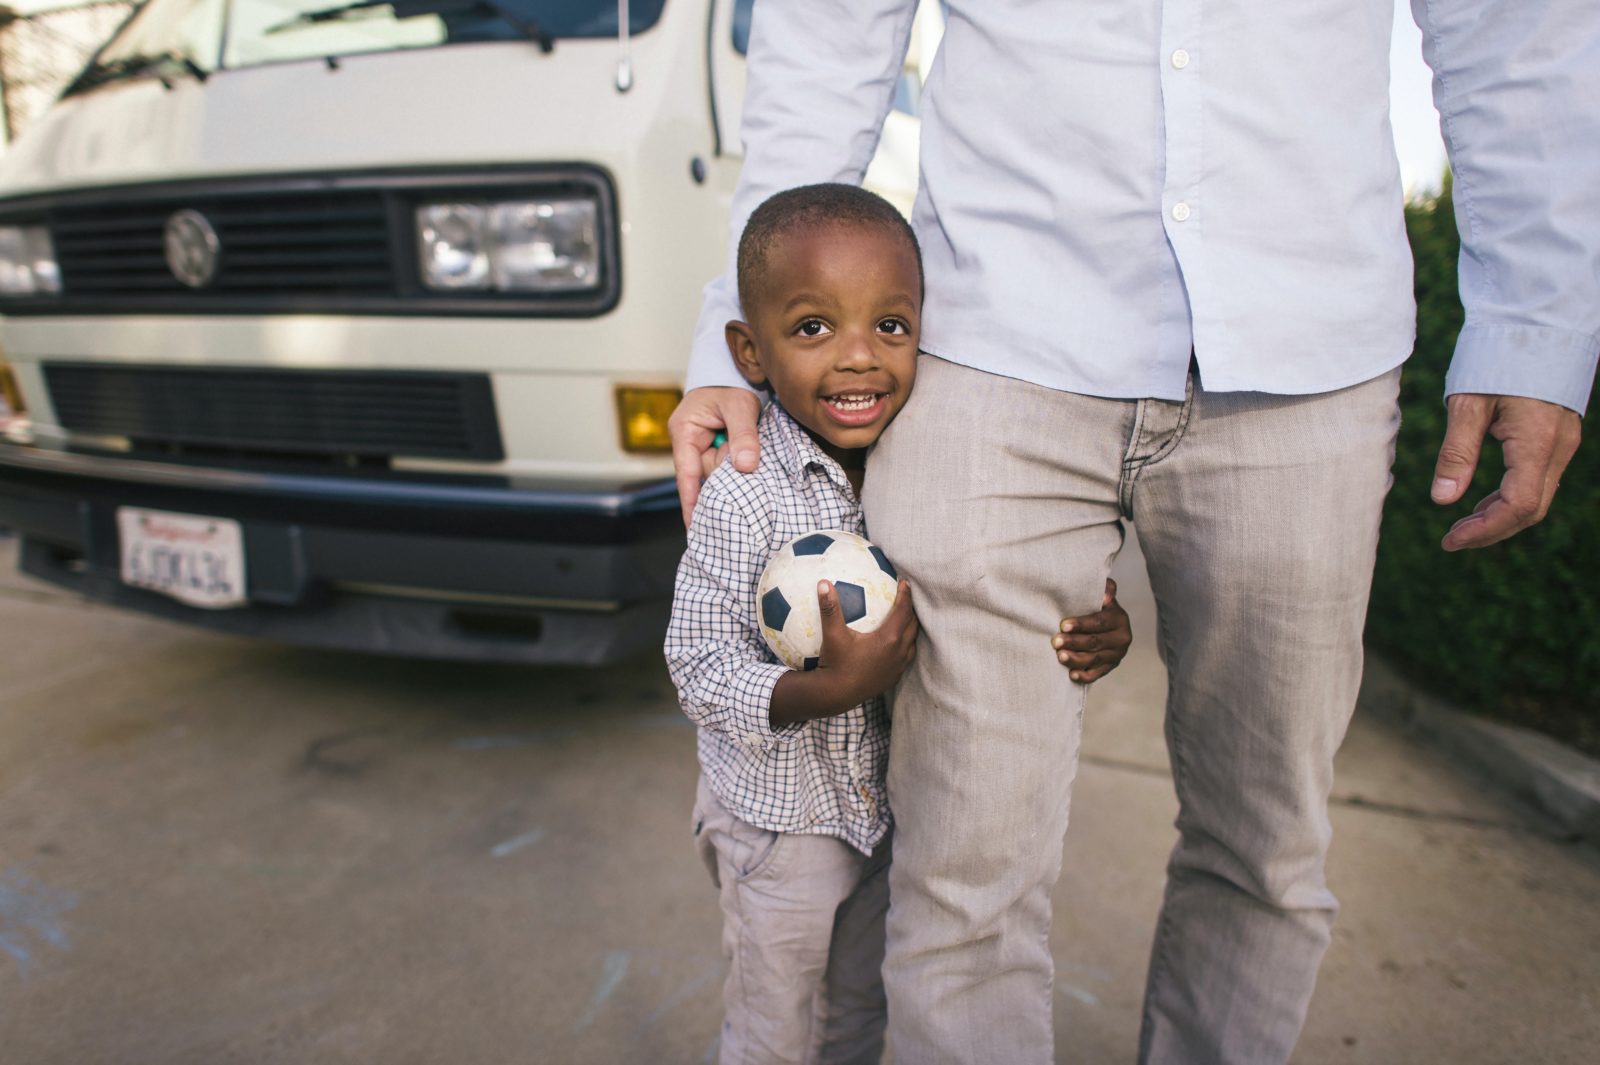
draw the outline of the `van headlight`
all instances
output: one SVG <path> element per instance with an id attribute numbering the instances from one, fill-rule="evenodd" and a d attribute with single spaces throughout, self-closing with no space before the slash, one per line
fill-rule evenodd
<path id="1" fill-rule="evenodd" d="M 569 292 L 599 288 L 601 280 L 597 204 L 587 199 L 552 199 L 481 203 L 438 203 L 419 206 L 416 213 L 421 279 L 428 288 L 440 291 L 484 292 Z"/>
<path id="2" fill-rule="evenodd" d="M 48 231 L 44 226 L 0 226 L 0 296 L 18 296 L 60 293 L 61 278 Z"/>

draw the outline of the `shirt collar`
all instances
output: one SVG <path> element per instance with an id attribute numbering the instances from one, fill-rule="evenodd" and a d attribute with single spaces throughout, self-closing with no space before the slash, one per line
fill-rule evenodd
<path id="1" fill-rule="evenodd" d="M 820 471 L 839 488 L 853 493 L 847 477 L 839 463 L 825 452 L 811 435 L 790 416 L 775 399 L 769 405 L 767 416 L 763 420 L 762 445 L 764 454 L 770 454 L 796 483 L 804 481 L 808 472 L 813 469 Z"/>

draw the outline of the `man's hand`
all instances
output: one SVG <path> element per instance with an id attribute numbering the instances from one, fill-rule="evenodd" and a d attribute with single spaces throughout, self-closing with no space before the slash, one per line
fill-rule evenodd
<path id="1" fill-rule="evenodd" d="M 1478 503 L 1471 515 L 1456 522 L 1443 539 L 1442 547 L 1448 551 L 1487 546 L 1505 539 L 1543 519 L 1549 509 L 1561 475 L 1575 453 L 1581 437 L 1581 419 L 1576 412 L 1556 404 L 1529 398 L 1462 393 L 1447 397 L 1447 427 L 1430 496 L 1438 504 L 1452 504 L 1461 498 L 1468 488 L 1479 458 L 1485 432 L 1501 442 L 1506 470 L 1499 487 Z"/>
<path id="2" fill-rule="evenodd" d="M 1126 612 L 1116 600 L 1116 583 L 1108 577 L 1101 610 L 1095 613 L 1062 620 L 1059 632 L 1051 638 L 1059 662 L 1068 668 L 1070 678 L 1079 683 L 1089 684 L 1106 675 L 1120 664 L 1131 646 L 1132 636 L 1130 620 Z"/>
<path id="3" fill-rule="evenodd" d="M 760 412 L 760 397 L 748 390 L 731 387 L 704 387 L 692 390 L 682 399 L 669 419 L 668 428 L 671 439 L 676 478 L 684 523 L 688 527 L 703 481 L 720 463 L 722 453 L 712 445 L 717 431 L 725 430 L 737 470 L 747 473 L 756 470 L 759 460 L 759 442 L 756 425 Z"/>

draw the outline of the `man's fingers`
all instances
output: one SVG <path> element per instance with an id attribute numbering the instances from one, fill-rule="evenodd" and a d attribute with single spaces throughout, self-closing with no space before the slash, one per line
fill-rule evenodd
<path id="1" fill-rule="evenodd" d="M 724 446 L 707 450 L 701 453 L 702 475 L 707 478 L 720 466 L 727 452 L 726 444 Z"/>
<path id="2" fill-rule="evenodd" d="M 693 510 L 698 498 L 703 478 L 700 461 L 700 451 L 683 448 L 688 453 L 680 460 L 679 447 L 674 445 L 675 474 L 683 521 L 686 529 L 690 524 Z"/>
<path id="3" fill-rule="evenodd" d="M 1542 520 L 1553 501 L 1560 478 L 1576 450 L 1582 431 L 1577 413 L 1552 403 L 1517 397 L 1467 397 L 1492 399 L 1495 415 L 1489 430 L 1501 441 L 1506 470 L 1498 488 L 1477 504 L 1472 514 L 1455 523 L 1442 541 L 1443 549 L 1451 551 L 1488 546 L 1501 541 Z"/>
<path id="4" fill-rule="evenodd" d="M 760 412 L 760 401 L 754 393 L 733 387 L 707 387 L 692 390 L 682 399 L 668 421 L 676 480 L 684 522 L 688 525 L 700 491 L 701 481 L 713 471 L 720 460 L 712 443 L 715 431 L 725 428 L 738 443 L 735 466 L 743 472 L 752 472 L 758 464 L 760 443 L 755 429 Z"/>
<path id="5" fill-rule="evenodd" d="M 1447 398 L 1447 427 L 1436 465 L 1431 495 L 1435 503 L 1448 504 L 1457 501 L 1467 490 L 1478 462 L 1484 437 L 1493 418 L 1495 397 L 1462 393 Z"/>

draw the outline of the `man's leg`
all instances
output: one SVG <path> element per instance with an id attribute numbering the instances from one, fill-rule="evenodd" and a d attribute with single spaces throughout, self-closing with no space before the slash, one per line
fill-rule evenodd
<path id="1" fill-rule="evenodd" d="M 914 396 L 870 456 L 863 499 L 868 531 L 913 586 L 921 630 L 916 659 L 895 693 L 888 787 L 896 822 L 886 961 L 890 1040 L 896 1059 L 916 1065 L 953 1062 L 993 1065 L 1044 1063 L 1053 1060 L 1050 890 L 1059 875 L 1085 690 L 1071 681 L 1048 643 L 1062 617 L 1099 609 L 1108 566 L 1123 542 L 1116 485 L 1135 406 L 1045 389 L 923 356 Z"/>
<path id="2" fill-rule="evenodd" d="M 1141 1062 L 1261 1065 L 1287 1060 L 1299 1034 L 1337 906 L 1324 881 L 1333 754 L 1344 737 L 1361 676 L 1363 624 L 1398 421 L 1396 373 L 1321 397 L 1193 391 L 1189 405 L 1145 403 L 1144 430 L 1170 440 L 1158 456 L 1129 470 L 1132 509 L 1158 604 L 1160 650 L 1169 673 L 1167 736 L 1180 810 L 1166 893 L 1152 954 L 1141 1038 Z"/>

